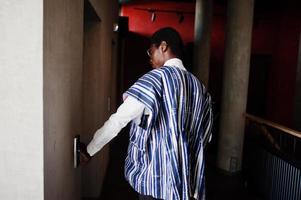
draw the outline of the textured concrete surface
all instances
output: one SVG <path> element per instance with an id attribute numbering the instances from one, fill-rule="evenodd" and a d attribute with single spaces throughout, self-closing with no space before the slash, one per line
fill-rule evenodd
<path id="1" fill-rule="evenodd" d="M 43 1 L 37 0 L 28 0 L 24 1 L 12 0 L 2 0 L 0 3 L 0 35 L 1 39 L 0 50 L 0 128 L 1 131 L 0 144 L 1 159 L 0 164 L 0 198 L 7 200 L 39 200 L 43 199 Z"/>
<path id="2" fill-rule="evenodd" d="M 242 152 L 244 131 L 244 122 L 245 120 L 243 115 L 246 109 L 248 85 L 250 62 L 253 15 L 254 0 L 247 0 L 245 1 L 235 0 L 228 1 L 227 16 L 226 38 L 225 57 L 225 61 L 223 73 L 223 80 L 222 99 L 218 151 L 218 167 L 226 171 L 233 172 L 241 171 Z"/>

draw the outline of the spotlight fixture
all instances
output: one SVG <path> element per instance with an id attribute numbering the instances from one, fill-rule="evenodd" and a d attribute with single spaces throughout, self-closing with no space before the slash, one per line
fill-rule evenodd
<path id="1" fill-rule="evenodd" d="M 151 12 L 151 21 L 154 22 L 156 18 L 156 14 L 153 10 L 153 12 Z"/>
<path id="2" fill-rule="evenodd" d="M 178 14 L 179 18 L 178 22 L 181 23 L 184 21 L 184 17 L 183 13 L 180 13 Z"/>
<path id="3" fill-rule="evenodd" d="M 155 21 L 157 16 L 156 17 L 156 13 L 160 12 L 167 13 L 175 13 L 178 17 L 178 22 L 181 23 L 183 22 L 185 17 L 184 15 L 188 15 L 189 14 L 194 15 L 194 12 L 185 11 L 171 10 L 167 10 L 152 8 L 135 8 L 133 9 L 145 11 L 150 13 L 151 15 L 151 22 L 154 22 Z"/>

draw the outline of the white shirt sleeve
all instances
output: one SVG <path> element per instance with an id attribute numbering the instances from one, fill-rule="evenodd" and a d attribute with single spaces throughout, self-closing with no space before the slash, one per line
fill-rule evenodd
<path id="1" fill-rule="evenodd" d="M 104 124 L 101 128 L 96 131 L 91 142 L 88 144 L 87 148 L 87 152 L 92 156 L 100 150 L 118 134 L 122 128 L 124 128 L 130 121 L 135 119 L 136 122 L 139 122 L 145 108 L 145 105 L 131 96 L 128 96 L 123 103 L 119 107 L 116 112 L 117 113 L 112 114 L 110 117 Z"/>

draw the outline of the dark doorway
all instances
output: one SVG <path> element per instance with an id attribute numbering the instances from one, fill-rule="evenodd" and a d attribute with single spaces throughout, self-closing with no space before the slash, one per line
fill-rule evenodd
<path id="1" fill-rule="evenodd" d="M 249 81 L 248 93 L 247 106 L 247 113 L 255 115 L 261 117 L 265 117 L 266 115 L 266 103 L 267 87 L 268 71 L 271 64 L 272 59 L 270 55 L 252 55 L 251 58 L 250 68 Z"/>

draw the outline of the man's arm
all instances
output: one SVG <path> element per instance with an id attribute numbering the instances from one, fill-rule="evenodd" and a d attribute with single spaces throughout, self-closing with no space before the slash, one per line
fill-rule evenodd
<path id="1" fill-rule="evenodd" d="M 121 104 L 117 110 L 117 112 L 111 115 L 109 119 L 105 122 L 103 126 L 95 132 L 93 139 L 89 144 L 87 147 L 87 151 L 90 156 L 92 156 L 97 152 L 100 150 L 119 133 L 121 129 L 125 127 L 130 121 L 142 115 L 143 112 L 146 106 L 134 98 L 130 96 L 128 96 L 125 101 Z"/>

